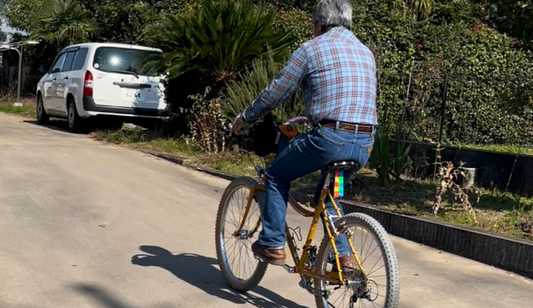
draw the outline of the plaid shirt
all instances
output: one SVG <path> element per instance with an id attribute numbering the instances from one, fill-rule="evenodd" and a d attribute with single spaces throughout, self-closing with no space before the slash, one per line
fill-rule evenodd
<path id="1" fill-rule="evenodd" d="M 243 113 L 246 122 L 250 123 L 254 122 L 282 103 L 294 93 L 301 84 L 306 114 L 311 123 L 315 125 L 322 120 L 336 120 L 345 122 L 376 125 L 377 121 L 376 110 L 376 70 L 374 57 L 371 51 L 357 39 L 352 32 L 342 27 L 337 27 L 313 39 L 302 44 L 292 55 L 281 71 L 277 75 L 268 87 L 266 87 Z"/>

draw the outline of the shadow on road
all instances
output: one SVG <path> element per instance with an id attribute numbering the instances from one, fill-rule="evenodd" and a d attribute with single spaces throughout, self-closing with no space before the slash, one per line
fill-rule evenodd
<path id="1" fill-rule="evenodd" d="M 85 295 L 89 295 L 92 299 L 101 304 L 101 307 L 108 308 L 132 308 L 132 306 L 128 305 L 116 298 L 111 294 L 102 288 L 95 285 L 82 283 L 74 285 L 74 289 L 81 293 Z"/>
<path id="2" fill-rule="evenodd" d="M 223 278 L 222 273 L 213 265 L 218 265 L 217 260 L 212 258 L 190 253 L 186 253 L 174 255 L 166 249 L 155 246 L 141 246 L 140 249 L 148 254 L 137 254 L 132 257 L 132 263 L 141 266 L 156 266 L 167 270 L 180 279 L 204 291 L 210 295 L 238 304 L 248 303 L 261 308 L 280 307 L 305 308 L 277 294 L 260 286 L 258 286 L 250 292 L 244 293 L 238 292 L 228 287 Z M 261 297 L 255 296 L 252 292 L 255 293 Z M 116 306 L 118 308 L 122 306 Z"/>
<path id="3" fill-rule="evenodd" d="M 83 133 L 88 134 L 96 130 L 115 130 L 121 128 L 122 122 L 113 121 L 108 119 L 96 118 L 94 119 L 93 118 L 85 120 L 85 127 Z M 43 125 L 39 124 L 36 120 L 23 120 L 23 122 L 46 128 L 53 130 L 70 133 L 67 120 L 59 119 L 51 119 L 47 125 Z"/>
<path id="4" fill-rule="evenodd" d="M 25 123 L 29 123 L 38 126 L 47 128 L 53 130 L 64 132 L 69 132 L 67 120 L 50 120 L 48 124 L 47 125 L 43 125 L 39 124 L 36 120 L 24 120 Z"/>

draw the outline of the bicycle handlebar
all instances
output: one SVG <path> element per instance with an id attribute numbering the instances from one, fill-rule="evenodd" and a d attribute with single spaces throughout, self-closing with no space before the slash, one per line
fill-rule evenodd
<path id="1" fill-rule="evenodd" d="M 305 116 L 297 116 L 290 119 L 283 123 L 284 124 L 291 124 L 300 122 L 304 122 L 308 121 L 308 118 Z M 229 137 L 232 137 L 234 132 L 232 123 L 231 123 L 227 125 L 227 129 L 229 132 Z"/>
<path id="2" fill-rule="evenodd" d="M 286 123 L 290 124 L 293 123 L 300 122 L 304 122 L 308 121 L 308 118 L 305 116 L 296 116 L 296 117 L 289 119 Z"/>

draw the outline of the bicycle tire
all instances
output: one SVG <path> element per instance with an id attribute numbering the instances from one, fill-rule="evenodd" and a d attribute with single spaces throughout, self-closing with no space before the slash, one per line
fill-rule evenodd
<path id="1" fill-rule="evenodd" d="M 395 308 L 399 307 L 400 288 L 399 271 L 397 258 L 394 247 L 386 231 L 380 223 L 369 215 L 358 213 L 350 213 L 335 222 L 335 226 L 339 232 L 338 236 L 346 236 L 344 232 L 349 228 L 355 226 L 360 226 L 375 237 L 385 261 L 386 272 L 387 288 L 384 308 Z M 329 240 L 326 235 L 322 241 L 317 258 L 315 273 L 319 275 L 324 275 L 324 265 L 328 262 L 329 248 Z M 317 308 L 329 308 L 328 302 L 320 295 L 315 295 Z M 316 278 L 314 282 L 315 289 L 326 290 L 321 279 Z"/>
<path id="2" fill-rule="evenodd" d="M 254 259 L 257 263 L 252 275 L 246 280 L 240 278 L 235 275 L 229 266 L 227 259 L 223 237 L 224 231 L 223 224 L 229 201 L 233 193 L 240 188 L 247 188 L 249 193 L 251 186 L 259 183 L 255 179 L 248 177 L 239 177 L 230 183 L 225 190 L 221 198 L 217 213 L 215 232 L 215 237 L 217 260 L 220 267 L 221 271 L 229 286 L 234 289 L 243 292 L 250 290 L 257 286 L 264 276 L 268 266 L 268 263 L 260 262 Z M 256 191 L 254 199 L 259 202 L 263 201 L 264 191 Z M 255 206 L 253 202 L 251 206 Z"/>

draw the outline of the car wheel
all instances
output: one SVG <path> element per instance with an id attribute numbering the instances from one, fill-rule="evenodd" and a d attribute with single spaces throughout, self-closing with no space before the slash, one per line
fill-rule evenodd
<path id="1" fill-rule="evenodd" d="M 43 100 L 41 95 L 38 95 L 36 109 L 37 124 L 44 125 L 48 124 L 49 120 L 49 116 L 46 112 L 44 108 Z"/>
<path id="2" fill-rule="evenodd" d="M 73 99 L 69 97 L 68 104 L 68 125 L 71 132 L 76 133 L 81 133 L 83 130 L 83 119 L 79 116 Z"/>

